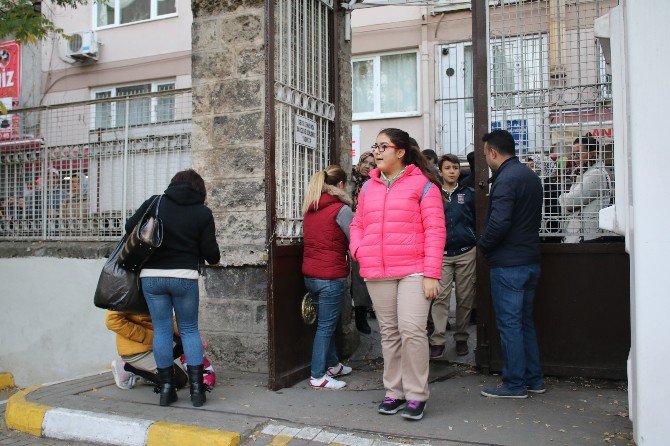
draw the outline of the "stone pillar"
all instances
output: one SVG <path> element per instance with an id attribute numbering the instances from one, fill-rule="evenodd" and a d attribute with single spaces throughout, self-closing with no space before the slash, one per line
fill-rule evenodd
<path id="1" fill-rule="evenodd" d="M 194 0 L 192 4 L 194 19 L 192 31 L 192 75 L 193 97 L 192 159 L 194 169 L 202 175 L 208 188 L 208 205 L 212 209 L 217 227 L 217 237 L 222 253 L 223 269 L 207 269 L 201 292 L 201 324 L 203 335 L 208 343 L 208 353 L 217 364 L 236 369 L 254 371 L 267 371 L 266 264 L 264 258 L 266 231 L 264 180 L 265 173 L 263 140 L 265 67 L 264 50 L 264 0 Z"/>
<path id="2" fill-rule="evenodd" d="M 217 227 L 217 239 L 221 248 L 223 269 L 207 269 L 201 292 L 201 330 L 208 344 L 208 353 L 216 364 L 234 369 L 267 372 L 268 361 L 267 286 L 266 240 L 265 153 L 264 136 L 265 114 L 265 0 L 193 0 L 192 57 L 193 119 L 191 142 L 193 167 L 202 175 L 208 188 L 208 205 L 213 211 Z M 347 172 L 351 171 L 351 90 L 350 43 L 340 37 L 338 44 L 340 119 L 336 134 L 342 150 L 336 156 Z"/>

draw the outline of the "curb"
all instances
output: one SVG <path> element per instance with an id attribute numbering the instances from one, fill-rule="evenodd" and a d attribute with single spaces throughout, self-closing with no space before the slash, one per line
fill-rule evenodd
<path id="1" fill-rule="evenodd" d="M 0 373 L 0 390 L 2 390 L 15 387 L 15 384 L 13 379 L 13 375 L 10 373 Z"/>
<path id="2" fill-rule="evenodd" d="M 26 400 L 29 394 L 41 387 L 37 386 L 20 391 L 8 399 L 5 415 L 6 424 L 8 428 L 30 434 L 34 436 L 68 440 L 95 442 L 123 446 L 186 446 L 206 444 L 216 446 L 237 446 L 241 438 L 240 433 L 170 423 L 104 414 L 93 412 L 51 407 Z"/>

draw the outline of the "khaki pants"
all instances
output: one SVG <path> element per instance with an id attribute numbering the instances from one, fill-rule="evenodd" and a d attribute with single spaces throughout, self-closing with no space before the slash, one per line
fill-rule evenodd
<path id="1" fill-rule="evenodd" d="M 469 337 L 467 330 L 475 295 L 476 267 L 476 247 L 458 256 L 444 256 L 442 266 L 442 278 L 440 282 L 441 291 L 433 303 L 431 313 L 434 324 L 434 330 L 430 338 L 430 345 L 445 345 L 447 340 L 445 335 L 450 309 L 450 302 L 452 287 L 455 280 L 456 296 L 456 323 L 454 337 L 454 341 L 467 341 Z"/>
<path id="2" fill-rule="evenodd" d="M 157 367 L 153 353 L 151 353 L 138 360 L 131 362 L 125 361 L 134 367 L 140 370 L 143 370 L 152 373 L 157 373 Z"/>
<path id="3" fill-rule="evenodd" d="M 424 401 L 428 400 L 429 348 L 425 330 L 425 326 L 431 302 L 425 298 L 423 290 L 423 276 L 410 276 L 402 279 L 373 281 L 366 282 L 371 297 L 380 327 L 382 350 L 384 361 L 384 372 L 383 379 L 387 397 L 391 398 Z"/>

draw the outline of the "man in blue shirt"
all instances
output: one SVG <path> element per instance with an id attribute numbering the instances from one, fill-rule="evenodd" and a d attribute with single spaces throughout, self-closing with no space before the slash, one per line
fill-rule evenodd
<path id="1" fill-rule="evenodd" d="M 543 199 L 543 192 L 540 179 L 532 170 L 523 165 L 515 155 L 515 142 L 512 135 L 504 130 L 495 130 L 483 137 L 486 160 L 493 173 L 489 197 L 487 218 L 482 236 L 478 243 L 478 248 L 487 258 L 490 269 L 491 293 L 505 362 L 502 373 L 502 382 L 498 387 L 484 388 L 480 393 L 487 397 L 510 398 L 526 398 L 529 392 L 543 394 L 546 390 L 540 364 L 539 351 L 533 317 L 533 302 L 540 273 L 539 233 Z"/>

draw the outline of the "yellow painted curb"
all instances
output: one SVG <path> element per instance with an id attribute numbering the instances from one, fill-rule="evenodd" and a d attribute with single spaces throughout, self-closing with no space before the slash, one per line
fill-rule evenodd
<path id="1" fill-rule="evenodd" d="M 0 373 L 0 390 L 3 390 L 7 388 L 11 388 L 15 387 L 15 386 L 12 373 Z"/>
<path id="2" fill-rule="evenodd" d="M 6 426 L 11 429 L 16 430 L 40 437 L 42 433 L 42 425 L 45 414 L 51 407 L 32 402 L 26 401 L 26 395 L 40 388 L 38 386 L 19 391 L 8 400 L 5 415 Z"/>
<path id="3" fill-rule="evenodd" d="M 269 446 L 286 446 L 294 437 L 289 435 L 281 434 L 277 434 L 279 435 L 275 435 L 271 442 L 270 441 Z"/>
<path id="4" fill-rule="evenodd" d="M 209 429 L 163 422 L 157 422 L 152 424 L 149 428 L 147 437 L 146 446 L 188 446 L 195 445 L 200 446 L 204 444 L 214 446 L 237 446 L 240 441 L 240 436 L 238 433 L 225 431 L 214 429 Z"/>

